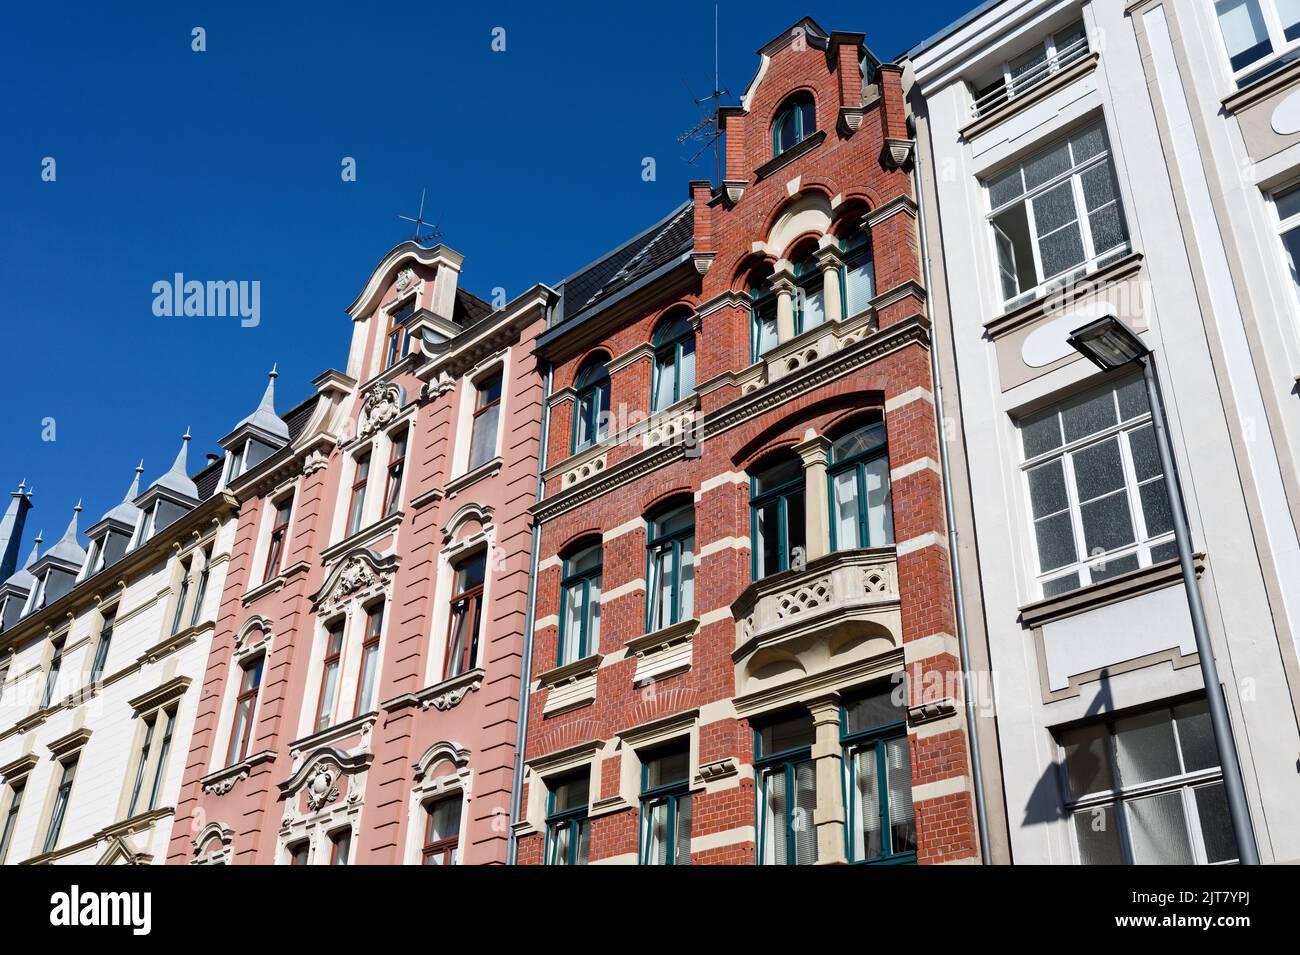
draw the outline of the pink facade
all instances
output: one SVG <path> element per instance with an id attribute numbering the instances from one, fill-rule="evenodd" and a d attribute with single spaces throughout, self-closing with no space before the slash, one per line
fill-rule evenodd
<path id="1" fill-rule="evenodd" d="M 238 526 L 169 850 L 169 863 L 505 863 L 532 539 L 527 508 L 535 500 L 543 386 L 533 355 L 533 340 L 544 327 L 552 292 L 540 285 L 498 310 L 457 288 L 461 257 L 450 250 L 404 243 L 384 258 L 349 311 L 355 325 L 346 373 L 329 370 L 316 379 L 317 395 L 284 416 L 289 439 L 262 460 L 263 447 L 242 454 L 240 431 L 227 440 L 227 486 L 240 500 Z"/>

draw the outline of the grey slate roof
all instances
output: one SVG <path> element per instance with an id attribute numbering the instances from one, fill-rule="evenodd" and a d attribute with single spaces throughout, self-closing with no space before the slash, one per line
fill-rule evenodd
<path id="1" fill-rule="evenodd" d="M 43 555 L 39 558 L 41 562 L 56 561 L 79 567 L 86 561 L 86 551 L 77 543 L 78 529 L 78 516 L 82 508 L 80 501 L 74 508 L 73 515 L 61 539 Z"/>
<path id="2" fill-rule="evenodd" d="M 183 498 L 191 500 L 198 500 L 198 493 L 195 484 L 187 472 L 187 449 L 191 437 L 188 431 L 183 437 L 181 447 L 170 469 L 150 484 L 150 490 L 157 488 L 169 491 Z"/>
<path id="3" fill-rule="evenodd" d="M 687 201 L 662 220 L 578 272 L 563 280 L 557 287 L 562 297 L 563 320 L 568 320 L 598 304 L 652 271 L 693 248 L 693 205 Z"/>
<path id="4" fill-rule="evenodd" d="M 36 582 L 29 570 L 34 564 L 38 558 L 39 547 L 42 540 L 43 532 L 38 532 L 35 539 L 28 557 L 23 566 L 4 581 L 4 585 L 29 592 Z"/>
<path id="5" fill-rule="evenodd" d="M 139 495 L 139 486 L 140 476 L 143 471 L 143 461 L 135 470 L 134 478 L 123 500 L 104 515 L 101 521 L 113 521 L 129 525 L 134 528 L 141 514 L 140 510 L 132 503 Z"/>
<path id="6" fill-rule="evenodd" d="M 275 403 L 274 386 L 277 375 L 274 367 L 269 376 L 269 380 L 260 403 L 253 413 L 244 418 L 236 427 L 236 431 L 246 426 L 285 442 L 289 441 L 287 425 L 275 412 Z"/>
<path id="7" fill-rule="evenodd" d="M 453 320 L 463 328 L 467 328 L 481 321 L 494 311 L 490 304 L 477 296 L 457 286 Z"/>

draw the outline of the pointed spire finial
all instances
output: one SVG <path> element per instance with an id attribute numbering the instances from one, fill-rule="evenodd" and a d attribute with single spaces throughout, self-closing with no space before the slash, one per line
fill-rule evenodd
<path id="1" fill-rule="evenodd" d="M 139 494 L 139 484 L 141 475 L 144 469 L 143 464 L 143 458 L 135 468 L 133 479 L 123 500 L 123 503 L 131 503 Z"/>

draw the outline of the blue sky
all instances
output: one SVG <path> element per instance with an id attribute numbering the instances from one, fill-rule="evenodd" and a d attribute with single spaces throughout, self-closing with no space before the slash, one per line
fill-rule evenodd
<path id="1" fill-rule="evenodd" d="M 706 3 L 662 0 L 644 4 L 241 4 L 17 4 L 0 15 L 0 274 L 5 290 L 1 360 L 7 411 L 0 433 L 0 489 L 7 493 L 23 478 L 37 490 L 25 540 L 44 527 L 47 544 L 61 532 L 77 498 L 85 498 L 84 529 L 121 498 L 141 457 L 147 482 L 168 468 L 185 428 L 193 429 L 192 465 L 257 404 L 271 363 L 278 362 L 280 411 L 306 396 L 318 372 L 345 364 L 350 329 L 344 312 L 381 256 L 410 233 L 398 214 L 414 214 L 423 187 L 430 190 L 425 215 L 440 222 L 446 243 L 467 256 L 461 284 L 484 297 L 499 285 L 512 297 L 538 281 L 556 282 L 685 200 L 687 180 L 712 176 L 712 158 L 686 164 L 694 149 L 675 140 L 702 115 L 690 98 L 711 91 L 713 62 L 712 7 Z M 756 48 L 807 13 L 827 28 L 865 32 L 873 52 L 886 61 L 965 12 L 976 0 L 900 4 L 874 2 L 790 3 L 723 1 L 721 47 L 722 85 L 738 97 L 757 67 Z M 155 317 L 152 286 L 178 272 L 195 279 L 261 282 L 260 324 L 245 329 L 237 318 Z M 643 182 L 640 162 L 649 155 L 657 161 L 657 181 Z M 191 51 L 193 27 L 206 29 L 207 52 Z M 343 157 L 356 158 L 356 182 L 340 179 Z M 505 52 L 490 49 L 494 27 L 505 29 Z M 55 159 L 55 182 L 41 181 L 44 157 Z M 52 417 L 55 441 L 42 440 Z"/>

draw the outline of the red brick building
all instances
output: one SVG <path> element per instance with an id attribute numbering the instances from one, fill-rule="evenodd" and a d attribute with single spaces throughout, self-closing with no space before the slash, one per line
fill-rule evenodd
<path id="1" fill-rule="evenodd" d="M 522 786 L 516 831 L 520 863 L 699 863 L 971 862 L 978 856 L 953 609 L 910 153 L 899 69 L 872 58 L 860 33 L 828 33 L 807 18 L 760 50 L 760 67 L 738 105 L 721 110 L 726 164 L 721 186 L 691 182 L 689 203 L 565 282 L 537 353 L 549 369 L 543 497 L 534 508 L 540 531 Z"/>

